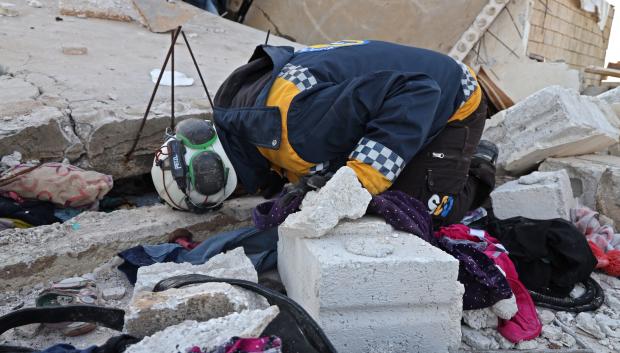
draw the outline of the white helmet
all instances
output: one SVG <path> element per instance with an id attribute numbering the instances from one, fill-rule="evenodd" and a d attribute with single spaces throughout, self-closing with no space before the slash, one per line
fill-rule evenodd
<path id="1" fill-rule="evenodd" d="M 234 169 L 217 135 L 215 127 L 210 121 L 192 118 L 181 121 L 176 127 L 174 136 L 167 135 L 167 139 L 156 153 L 151 173 L 152 178 L 156 189 L 161 198 L 172 208 L 200 213 L 217 207 L 234 192 L 237 184 L 237 177 Z"/>

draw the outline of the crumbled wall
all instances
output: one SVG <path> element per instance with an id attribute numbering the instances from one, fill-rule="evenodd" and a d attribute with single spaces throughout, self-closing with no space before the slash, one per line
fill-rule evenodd
<path id="1" fill-rule="evenodd" d="M 591 65 L 598 66 L 603 66 L 607 49 L 614 11 L 611 9 L 604 31 L 601 31 L 598 25 L 598 15 L 581 10 L 579 0 L 536 0 L 530 19 L 530 29 L 527 53 L 540 55 L 551 61 L 564 61 L 574 68 L 581 69 Z M 583 79 L 584 87 L 592 85 L 596 86 L 600 85 L 601 75 L 584 73 Z"/>

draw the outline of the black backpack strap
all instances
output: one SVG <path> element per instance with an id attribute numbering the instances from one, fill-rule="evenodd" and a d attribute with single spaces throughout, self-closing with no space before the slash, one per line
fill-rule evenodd
<path id="1" fill-rule="evenodd" d="M 90 322 L 119 331 L 123 331 L 125 310 L 113 308 L 109 308 L 90 305 L 69 305 L 69 306 L 35 308 L 27 308 L 14 311 L 0 317 L 0 335 L 13 328 L 25 325 L 39 323 L 81 322 Z"/>
<path id="2" fill-rule="evenodd" d="M 271 323 L 278 328 L 273 327 L 273 332 L 268 326 L 263 334 L 270 330 L 269 334 L 281 335 L 284 329 L 289 331 L 293 329 L 292 327 L 285 328 L 282 323 L 286 321 L 290 324 L 297 326 L 294 333 L 301 334 L 309 346 L 317 353 L 337 353 L 332 344 L 318 324 L 300 305 L 288 297 L 280 293 L 253 282 L 238 279 L 218 278 L 205 275 L 195 274 L 191 274 L 172 277 L 161 281 L 154 287 L 153 292 L 163 291 L 172 288 L 180 288 L 188 285 L 213 282 L 218 283 L 226 283 L 240 287 L 244 289 L 249 290 L 266 298 L 269 304 L 278 306 L 280 310 L 279 316 L 283 314 L 289 317 L 284 317 L 280 323 Z M 285 343 L 303 344 L 292 336 L 290 337 L 281 337 Z"/>

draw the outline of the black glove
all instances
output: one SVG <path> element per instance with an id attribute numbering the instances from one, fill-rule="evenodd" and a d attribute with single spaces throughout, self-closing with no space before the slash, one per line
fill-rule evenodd
<path id="1" fill-rule="evenodd" d="M 289 203 L 298 196 L 304 196 L 309 191 L 317 190 L 324 186 L 327 182 L 333 175 L 333 172 L 326 171 L 324 172 L 320 172 L 316 174 L 301 177 L 297 183 L 293 184 L 286 189 L 285 193 L 282 197 L 281 204 L 284 206 L 288 206 Z"/>
<path id="2" fill-rule="evenodd" d="M 271 171 L 267 177 L 265 181 L 261 187 L 261 195 L 266 199 L 270 199 L 281 192 L 287 180 L 274 171 Z"/>

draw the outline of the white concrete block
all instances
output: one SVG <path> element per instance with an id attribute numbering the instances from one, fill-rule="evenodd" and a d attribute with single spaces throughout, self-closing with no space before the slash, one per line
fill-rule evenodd
<path id="1" fill-rule="evenodd" d="M 302 202 L 299 212 L 289 215 L 279 229 L 285 229 L 289 235 L 295 234 L 296 236 L 309 238 L 322 236 L 337 225 L 341 219 L 356 219 L 363 216 L 372 197 L 368 191 L 361 185 L 354 171 L 348 167 L 341 167 L 324 187 L 317 191 L 309 192 Z"/>
<path id="2" fill-rule="evenodd" d="M 570 209 L 575 207 L 569 176 L 565 170 L 561 170 L 554 172 L 535 172 L 500 186 L 491 193 L 494 214 L 499 220 L 518 216 L 534 219 L 550 219 L 557 218 L 570 219 Z"/>
<path id="3" fill-rule="evenodd" d="M 619 103 L 620 103 L 620 86 L 615 88 L 607 91 L 598 95 L 597 98 L 598 98 L 605 101 L 610 104 Z"/>
<path id="4" fill-rule="evenodd" d="M 137 280 L 134 287 L 134 295 L 139 292 L 148 291 L 152 291 L 155 285 L 161 280 L 176 276 L 191 274 L 202 274 L 217 277 L 241 279 L 254 282 L 258 282 L 258 277 L 255 269 L 241 246 L 225 253 L 219 254 L 213 257 L 205 264 L 197 265 L 193 265 L 189 263 L 157 263 L 152 265 L 139 268 L 137 275 Z"/>
<path id="5" fill-rule="evenodd" d="M 301 305 L 318 321 L 339 352 L 446 352 L 459 347 L 463 288 L 457 280 L 459 261 L 416 236 L 396 231 L 380 219 L 366 216 L 359 220 L 343 222 L 322 238 L 302 238 L 286 229 L 280 229 L 280 239 L 278 245 L 278 265 L 280 275 L 290 297 Z"/>
<path id="6" fill-rule="evenodd" d="M 498 167 L 514 174 L 526 172 L 548 157 L 562 157 L 593 153 L 612 145 L 618 141 L 620 131 L 610 123 L 607 116 L 592 99 L 580 95 L 576 92 L 557 86 L 551 86 L 537 92 L 494 117 L 482 137 L 495 143 L 499 146 Z"/>
<path id="7" fill-rule="evenodd" d="M 187 352 L 194 346 L 200 347 L 203 352 L 208 352 L 227 342 L 231 337 L 243 337 L 248 338 L 259 337 L 272 320 L 279 314 L 278 306 L 272 306 L 264 310 L 250 310 L 239 313 L 234 313 L 224 317 L 210 320 L 206 322 L 186 321 L 176 325 L 168 327 L 163 330 L 143 339 L 138 343 L 128 347 L 125 353 L 166 353 Z"/>
<path id="8" fill-rule="evenodd" d="M 574 197 L 578 198 L 579 203 L 592 209 L 596 209 L 596 196 L 601 180 L 603 173 L 608 169 L 612 169 L 614 173 L 620 176 L 620 157 L 608 155 L 582 155 L 582 156 L 559 158 L 549 158 L 539 166 L 539 171 L 556 171 L 562 169 L 566 170 L 569 176 Z"/>
<path id="9" fill-rule="evenodd" d="M 246 256 L 242 248 L 237 248 L 224 254 L 219 254 L 203 265 L 193 265 L 186 263 L 179 264 L 173 263 L 160 263 L 140 268 L 138 274 L 133 296 L 125 315 L 125 328 L 126 332 L 137 337 L 141 337 L 152 334 L 169 326 L 177 324 L 187 320 L 205 321 L 210 319 L 224 316 L 245 310 L 263 309 L 269 306 L 265 298 L 254 293 L 225 283 L 208 283 L 153 293 L 152 289 L 161 280 L 175 276 L 189 274 L 202 274 L 218 277 L 242 279 L 257 282 L 256 272 L 250 261 Z"/>

